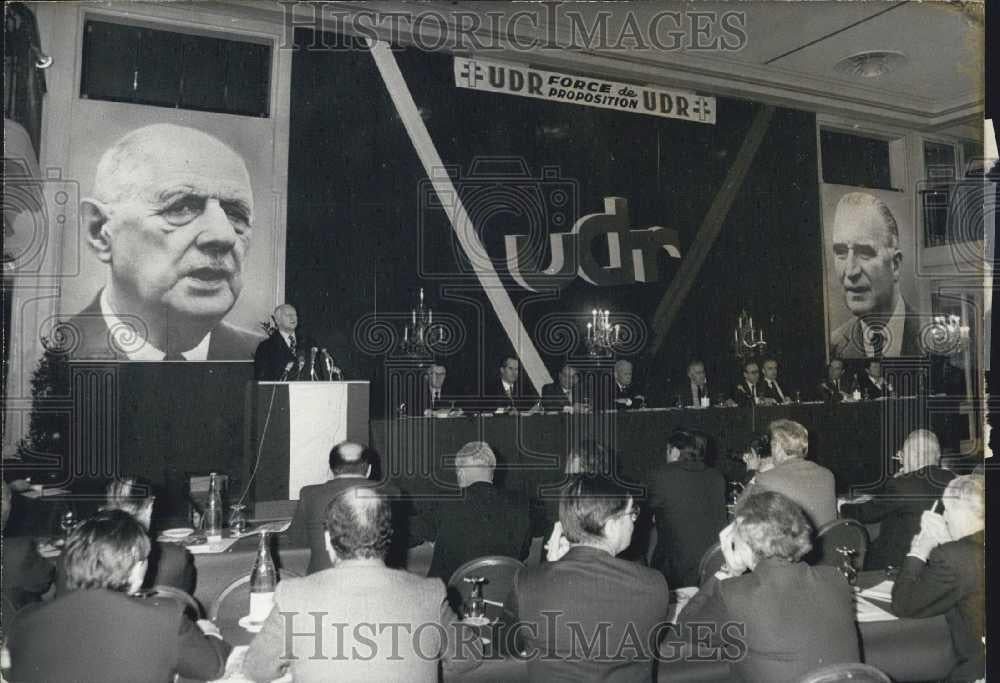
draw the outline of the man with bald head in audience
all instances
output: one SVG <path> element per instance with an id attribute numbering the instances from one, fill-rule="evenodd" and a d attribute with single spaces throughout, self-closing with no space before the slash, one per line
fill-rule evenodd
<path id="1" fill-rule="evenodd" d="M 865 192 L 849 192 L 841 198 L 835 210 L 832 241 L 834 265 L 838 280 L 842 286 L 845 304 L 852 314 L 851 318 L 832 332 L 830 339 L 830 357 L 847 359 L 891 357 L 921 355 L 920 320 L 901 295 L 899 283 L 904 254 L 900 249 L 899 228 L 891 211 L 881 199 Z"/>
<path id="2" fill-rule="evenodd" d="M 445 677 L 478 667 L 483 653 L 478 634 L 459 622 L 446 601 L 446 588 L 440 581 L 386 566 L 386 559 L 394 531 L 391 499 L 371 488 L 352 486 L 340 491 L 323 509 L 323 540 L 327 569 L 302 578 L 280 580 L 274 595 L 274 607 L 247 651 L 241 672 L 255 682 L 273 681 L 287 674 L 298 683 L 337 681 L 394 681 L 437 683 L 441 667 Z"/>
<path id="3" fill-rule="evenodd" d="M 889 566 L 901 567 L 914 536 L 919 532 L 922 512 L 931 508 L 939 500 L 946 485 L 955 477 L 954 473 L 940 467 L 941 450 L 937 436 L 929 430 L 917 429 L 909 435 L 894 459 L 898 461 L 900 470 L 874 494 L 863 496 L 841 506 L 841 516 L 855 519 L 865 524 L 880 523 L 880 531 L 866 554 L 865 569 L 884 569 Z"/>
<path id="4" fill-rule="evenodd" d="M 49 338 L 76 357 L 148 361 L 171 360 L 249 360 L 259 339 L 256 335 L 222 322 L 237 301 L 243 286 L 243 265 L 250 246 L 254 218 L 251 179 L 243 158 L 223 142 L 201 130 L 170 124 L 156 124 L 133 130 L 114 143 L 98 161 L 92 194 L 81 201 L 80 219 L 88 244 L 99 260 L 109 266 L 107 282 L 91 304 L 76 316 L 59 324 L 72 327 L 54 330 Z"/>
<path id="5" fill-rule="evenodd" d="M 285 535 L 290 544 L 296 546 L 309 546 L 311 551 L 307 573 L 312 574 L 331 566 L 323 535 L 325 510 L 330 501 L 351 486 L 364 486 L 373 487 L 378 484 L 370 480 L 378 455 L 366 445 L 354 442 L 345 441 L 333 446 L 329 455 L 330 479 L 325 483 L 305 486 L 300 490 L 298 504 L 292 521 Z"/>

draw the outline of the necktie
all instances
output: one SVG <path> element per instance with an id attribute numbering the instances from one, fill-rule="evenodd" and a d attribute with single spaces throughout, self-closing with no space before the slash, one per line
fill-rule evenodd
<path id="1" fill-rule="evenodd" d="M 836 391 L 840 391 L 840 389 L 839 380 L 835 380 L 834 383 L 834 388 Z"/>
<path id="2" fill-rule="evenodd" d="M 884 326 L 880 324 L 872 325 L 871 332 L 871 342 L 873 351 L 873 355 L 876 359 L 880 359 L 883 354 L 885 342 L 885 331 Z"/>
<path id="3" fill-rule="evenodd" d="M 296 342 L 295 335 L 292 333 L 289 337 L 289 346 L 290 350 L 293 355 L 296 353 Z"/>

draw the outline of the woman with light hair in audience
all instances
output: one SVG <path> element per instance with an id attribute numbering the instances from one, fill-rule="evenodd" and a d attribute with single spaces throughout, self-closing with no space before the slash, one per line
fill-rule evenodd
<path id="1" fill-rule="evenodd" d="M 936 514 L 937 505 L 923 513 L 919 533 L 914 537 L 892 591 L 892 610 L 898 617 L 921 618 L 944 614 L 948 622 L 957 661 L 948 677 L 948 681 L 970 681 L 984 678 L 985 672 L 985 478 L 975 474 L 956 477 L 947 485 L 942 496 L 944 509 L 942 514 Z"/>
<path id="2" fill-rule="evenodd" d="M 711 644 L 720 647 L 724 644 L 724 624 L 743 624 L 745 632 L 739 637 L 746 647 L 746 656 L 733 664 L 734 674 L 744 681 L 790 681 L 822 666 L 860 661 L 852 588 L 837 568 L 830 566 L 809 566 L 801 559 L 811 548 L 811 527 L 802 510 L 788 498 L 776 492 L 761 492 L 746 498 L 738 510 L 736 519 L 718 535 L 726 563 L 690 601 L 679 616 L 682 633 L 700 634 L 703 627 L 693 630 L 693 624 L 713 624 Z"/>
<path id="3" fill-rule="evenodd" d="M 195 588 L 195 571 L 193 557 L 185 547 L 176 544 L 152 541 L 148 559 L 147 571 L 143 583 L 143 587 L 164 586 L 178 589 L 192 595 Z M 149 532 L 151 526 L 152 512 L 155 499 L 150 485 L 135 478 L 130 477 L 113 480 L 108 486 L 105 504 L 101 510 L 120 510 L 131 515 Z M 57 594 L 61 594 L 67 590 L 65 571 L 61 558 L 57 565 Z"/>

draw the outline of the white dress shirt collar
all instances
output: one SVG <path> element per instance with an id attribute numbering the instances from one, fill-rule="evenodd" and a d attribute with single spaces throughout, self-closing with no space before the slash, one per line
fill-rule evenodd
<path id="1" fill-rule="evenodd" d="M 133 349 L 136 344 L 131 339 L 139 339 L 136 334 L 135 325 L 124 322 L 111 309 L 106 287 L 100 294 L 100 306 L 103 318 L 110 331 L 115 348 L 124 352 L 130 361 L 161 361 L 165 358 L 166 353 L 145 340 L 141 340 L 141 346 Z M 194 348 L 181 352 L 186 361 L 202 361 L 207 359 L 210 344 L 211 332 L 208 332 Z"/>

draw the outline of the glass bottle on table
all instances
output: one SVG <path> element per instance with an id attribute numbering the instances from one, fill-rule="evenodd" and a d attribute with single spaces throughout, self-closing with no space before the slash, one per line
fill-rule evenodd
<path id="1" fill-rule="evenodd" d="M 274 594 L 278 578 L 276 568 L 270 554 L 269 534 L 268 530 L 261 530 L 257 555 L 250 576 L 250 601 L 249 622 L 260 623 L 266 619 L 274 605 Z"/>
<path id="2" fill-rule="evenodd" d="M 203 523 L 208 544 L 219 543 L 222 539 L 223 527 L 223 508 L 217 473 L 210 473 L 209 491 L 203 518 Z"/>

